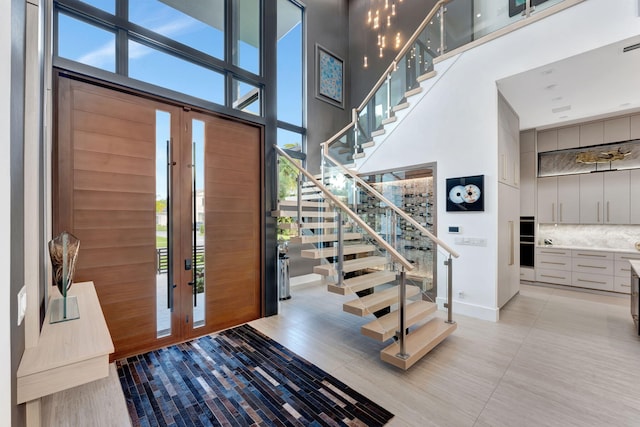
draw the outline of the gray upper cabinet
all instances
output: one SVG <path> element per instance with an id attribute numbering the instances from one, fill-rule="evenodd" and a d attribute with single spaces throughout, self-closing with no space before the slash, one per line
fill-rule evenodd
<path id="1" fill-rule="evenodd" d="M 580 125 L 580 147 L 604 144 L 604 121 L 599 121 L 597 122 Z"/>
<path id="2" fill-rule="evenodd" d="M 559 150 L 565 149 L 576 148 L 580 146 L 580 126 L 571 126 L 573 127 L 562 128 L 558 129 L 557 134 L 557 145 Z"/>
<path id="3" fill-rule="evenodd" d="M 630 117 L 630 139 L 640 139 L 640 115 L 635 115 Z"/>
<path id="4" fill-rule="evenodd" d="M 537 148 L 538 152 L 554 151 L 558 149 L 558 131 L 554 129 L 555 130 L 542 131 L 538 132 L 537 137 Z"/>
<path id="5" fill-rule="evenodd" d="M 630 139 L 630 117 L 623 117 L 610 120 L 604 120 L 604 142 L 607 143 L 626 141 Z"/>

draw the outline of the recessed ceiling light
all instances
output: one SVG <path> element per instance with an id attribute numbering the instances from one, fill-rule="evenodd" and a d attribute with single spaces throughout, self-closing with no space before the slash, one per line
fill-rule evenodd
<path id="1" fill-rule="evenodd" d="M 548 75 L 553 73 L 553 69 L 549 69 L 542 71 L 541 75 Z"/>
<path id="2" fill-rule="evenodd" d="M 560 116 L 559 119 L 565 119 L 569 117 L 570 116 L 565 115 L 564 116 Z"/>
<path id="3" fill-rule="evenodd" d="M 629 102 L 625 102 L 627 103 L 620 104 L 620 107 L 627 107 L 631 105 L 631 103 Z"/>
<path id="4" fill-rule="evenodd" d="M 551 100 L 555 102 L 562 100 L 564 98 L 561 96 L 557 97 L 556 97 Z"/>
<path id="5" fill-rule="evenodd" d="M 554 108 L 552 110 L 553 113 L 558 113 L 566 111 L 571 110 L 571 105 L 565 105 L 565 106 Z"/>
<path id="6" fill-rule="evenodd" d="M 483 15 L 481 13 L 477 13 L 476 18 L 479 18 Z"/>
<path id="7" fill-rule="evenodd" d="M 557 86 L 557 84 L 553 84 L 546 86 L 545 89 L 548 90 L 552 90 L 556 88 Z"/>

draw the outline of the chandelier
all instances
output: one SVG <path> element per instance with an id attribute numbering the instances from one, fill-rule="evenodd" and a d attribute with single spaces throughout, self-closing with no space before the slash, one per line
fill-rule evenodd
<path id="1" fill-rule="evenodd" d="M 374 39 L 376 43 L 376 51 L 379 57 L 383 59 L 385 50 L 388 46 L 388 41 L 387 37 L 393 38 L 392 43 L 393 47 L 397 50 L 401 47 L 401 36 L 400 32 L 393 33 L 392 26 L 396 18 L 398 4 L 403 3 L 403 0 L 369 0 L 369 4 L 366 19 L 366 23 L 374 35 Z M 368 61 L 366 45 L 367 45 L 365 38 L 365 53 L 363 66 L 368 68 Z"/>

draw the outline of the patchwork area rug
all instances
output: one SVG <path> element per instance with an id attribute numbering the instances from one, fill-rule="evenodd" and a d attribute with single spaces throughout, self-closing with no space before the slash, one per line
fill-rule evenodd
<path id="1" fill-rule="evenodd" d="M 118 372 L 133 426 L 381 426 L 387 423 L 393 415 L 330 375 L 248 325 L 244 325 L 189 342 L 117 361 Z"/>

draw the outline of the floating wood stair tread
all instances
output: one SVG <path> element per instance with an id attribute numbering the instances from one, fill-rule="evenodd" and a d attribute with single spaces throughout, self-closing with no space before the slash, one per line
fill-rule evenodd
<path id="1" fill-rule="evenodd" d="M 383 119 L 381 123 L 384 125 L 392 123 L 398 120 L 396 116 L 390 116 L 390 117 Z"/>
<path id="2" fill-rule="evenodd" d="M 433 318 L 429 322 L 414 330 L 406 336 L 405 343 L 405 349 L 409 357 L 405 360 L 397 356 L 400 346 L 398 342 L 393 343 L 381 351 L 381 360 L 404 370 L 408 369 L 452 333 L 457 327 L 457 323 L 449 324 L 440 318 Z"/>
<path id="3" fill-rule="evenodd" d="M 323 222 L 308 222 L 302 223 L 302 229 L 333 229 L 337 228 L 338 223 L 334 221 L 327 221 Z M 282 230 L 297 230 L 299 225 L 295 222 L 290 223 L 278 223 L 278 228 Z"/>
<path id="4" fill-rule="evenodd" d="M 405 102 L 392 107 L 392 111 L 396 112 L 407 108 L 411 105 L 410 104 L 409 102 Z"/>
<path id="5" fill-rule="evenodd" d="M 435 76 L 437 71 L 433 70 L 432 71 L 425 73 L 421 75 L 415 79 L 419 82 L 422 82 L 431 78 Z"/>
<path id="6" fill-rule="evenodd" d="M 367 295 L 343 304 L 343 311 L 360 316 L 365 316 L 373 313 L 383 308 L 388 307 L 398 302 L 399 298 L 399 290 L 397 286 L 395 286 L 379 292 L 374 292 L 373 294 Z M 408 284 L 406 291 L 407 299 L 420 293 L 420 288 L 416 286 L 409 286 Z"/>
<path id="7" fill-rule="evenodd" d="M 343 271 L 346 273 L 364 269 L 382 266 L 387 263 L 387 258 L 380 256 L 372 256 L 370 257 L 366 257 L 345 261 L 343 263 Z M 332 263 L 316 266 L 312 269 L 314 273 L 328 276 L 337 274 L 336 268 L 338 264 Z"/>
<path id="8" fill-rule="evenodd" d="M 392 282 L 396 279 L 396 274 L 393 272 L 384 270 L 386 271 L 377 271 L 352 278 L 343 280 L 344 285 L 340 286 L 336 283 L 329 283 L 326 289 L 330 292 L 342 295 L 353 293 L 366 289 L 373 288 L 380 285 Z"/>
<path id="9" fill-rule="evenodd" d="M 332 211 L 320 211 L 308 210 L 310 211 L 302 210 L 302 217 L 325 218 L 334 218 L 336 214 Z M 283 210 L 277 209 L 279 210 L 272 211 L 272 217 L 297 217 L 297 210 Z"/>
<path id="10" fill-rule="evenodd" d="M 304 208 L 329 208 L 330 204 L 326 202 L 320 201 L 307 201 L 303 200 L 300 205 Z M 297 209 L 298 204 L 296 200 L 281 200 L 278 204 L 278 209 L 282 210 L 291 209 Z"/>
<path id="11" fill-rule="evenodd" d="M 361 144 L 361 146 L 364 150 L 364 148 L 369 148 L 375 146 L 375 142 L 372 140 L 366 142 Z M 354 172 L 355 175 L 359 174 L 356 172 Z"/>
<path id="12" fill-rule="evenodd" d="M 361 327 L 361 334 L 377 340 L 383 342 L 393 337 L 399 329 L 399 311 L 396 310 L 370 322 Z M 409 327 L 427 318 L 431 313 L 435 312 L 437 308 L 437 304 L 421 300 L 411 302 L 406 307 L 406 327 Z"/>
<path id="13" fill-rule="evenodd" d="M 359 152 L 361 153 L 355 153 L 353 156 L 354 159 L 364 158 L 366 156 L 364 152 Z"/>
<path id="14" fill-rule="evenodd" d="M 318 259 L 324 258 L 333 257 L 338 255 L 338 247 L 329 247 L 331 248 L 310 249 L 301 251 L 301 257 L 305 258 Z M 374 251 L 377 248 L 373 245 L 361 245 L 347 245 L 343 246 L 343 254 L 348 255 L 360 253 L 365 253 Z"/>
<path id="15" fill-rule="evenodd" d="M 385 129 L 381 129 L 371 132 L 371 137 L 379 136 L 384 134 L 386 133 Z"/>
<path id="16" fill-rule="evenodd" d="M 316 243 L 333 241 L 337 241 L 337 234 L 323 234 L 321 235 L 299 236 L 291 238 L 291 242 L 294 243 L 304 244 L 307 243 Z M 357 240 L 362 238 L 362 233 L 348 232 L 343 234 L 343 240 Z"/>
<path id="17" fill-rule="evenodd" d="M 409 97 L 417 94 L 422 92 L 423 88 L 419 86 L 406 92 L 405 93 L 405 97 L 409 98 Z"/>

